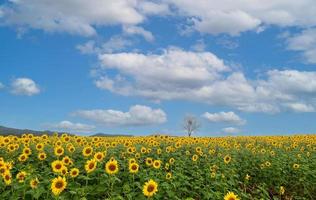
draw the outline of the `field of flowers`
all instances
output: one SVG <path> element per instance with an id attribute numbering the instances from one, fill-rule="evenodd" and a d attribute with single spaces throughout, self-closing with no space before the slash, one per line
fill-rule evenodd
<path id="1" fill-rule="evenodd" d="M 71 136 L 66 134 L 49 136 L 34 136 L 30 134 L 25 134 L 20 137 L 12 136 L 0 136 L 0 199 L 71 199 L 92 200 L 96 199 L 131 200 L 153 199 L 184 200 L 206 200 L 271 199 L 286 199 L 291 200 L 316 199 L 316 135 L 256 137 L 223 137 L 219 138 L 197 137 L 177 137 L 161 136 L 139 137 L 91 137 Z"/>

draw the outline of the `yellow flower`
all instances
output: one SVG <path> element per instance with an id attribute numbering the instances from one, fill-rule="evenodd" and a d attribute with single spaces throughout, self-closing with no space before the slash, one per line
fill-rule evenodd
<path id="1" fill-rule="evenodd" d="M 174 158 L 170 158 L 169 161 L 170 164 L 174 164 L 175 160 Z"/>
<path id="2" fill-rule="evenodd" d="M 59 171 L 60 173 L 62 169 L 64 165 L 64 163 L 63 162 L 59 160 L 56 160 L 52 162 L 51 165 L 53 172 L 59 173 Z"/>
<path id="3" fill-rule="evenodd" d="M 139 165 L 135 162 L 131 163 L 129 165 L 129 172 L 132 173 L 137 173 L 139 169 Z"/>
<path id="4" fill-rule="evenodd" d="M 166 179 L 168 180 L 172 178 L 172 175 L 169 171 L 166 175 Z"/>
<path id="5" fill-rule="evenodd" d="M 65 189 L 67 185 L 67 182 L 64 176 L 63 178 L 59 176 L 58 178 L 54 178 L 52 181 L 51 185 L 51 189 L 54 195 L 57 196 Z"/>
<path id="6" fill-rule="evenodd" d="M 83 156 L 87 157 L 91 155 L 92 155 L 93 151 L 93 148 L 89 146 L 88 146 L 84 148 L 82 152 Z"/>
<path id="7" fill-rule="evenodd" d="M 160 160 L 156 160 L 153 162 L 153 166 L 155 169 L 159 169 L 161 166 L 161 161 Z"/>
<path id="8" fill-rule="evenodd" d="M 143 194 L 148 197 L 150 197 L 154 195 L 158 190 L 158 184 L 154 181 L 151 179 L 145 183 L 143 187 Z"/>
<path id="9" fill-rule="evenodd" d="M 32 189 L 38 188 L 37 187 L 39 183 L 39 182 L 38 178 L 34 178 L 36 179 L 32 179 L 30 182 L 30 185 Z"/>
<path id="10" fill-rule="evenodd" d="M 17 179 L 20 183 L 24 182 L 26 176 L 26 172 L 24 171 L 19 172 L 16 176 Z"/>
<path id="11" fill-rule="evenodd" d="M 227 155 L 224 157 L 224 163 L 227 164 L 231 161 L 231 156 Z"/>
<path id="12" fill-rule="evenodd" d="M 195 161 L 193 162 L 197 161 L 198 157 L 198 155 L 194 154 L 192 157 L 192 161 Z"/>
<path id="13" fill-rule="evenodd" d="M 240 200 L 237 195 L 236 196 L 233 192 L 229 192 L 225 195 L 224 200 Z"/>
<path id="14" fill-rule="evenodd" d="M 79 169 L 77 168 L 72 168 L 70 171 L 70 176 L 73 178 L 77 177 L 79 174 Z"/>
<path id="15" fill-rule="evenodd" d="M 300 165 L 295 163 L 294 165 L 293 163 L 293 168 L 295 169 L 299 169 Z"/>
<path id="16" fill-rule="evenodd" d="M 12 181 L 12 176 L 10 172 L 9 171 L 5 171 L 3 175 L 2 176 L 4 181 L 6 185 L 10 185 Z"/>
<path id="17" fill-rule="evenodd" d="M 114 160 L 111 160 L 106 163 L 105 167 L 106 173 L 111 174 L 115 174 L 119 171 L 119 167 L 117 162 L 114 158 Z"/>
<path id="18" fill-rule="evenodd" d="M 42 152 L 38 154 L 38 159 L 41 160 L 45 160 L 47 156 L 46 153 Z"/>
<path id="19" fill-rule="evenodd" d="M 71 163 L 71 159 L 67 156 L 65 156 L 62 160 L 65 165 L 69 165 Z"/>
<path id="20" fill-rule="evenodd" d="M 38 143 L 36 146 L 36 150 L 38 151 L 42 151 L 44 148 L 44 144 L 42 143 Z"/>
<path id="21" fill-rule="evenodd" d="M 149 157 L 147 158 L 146 159 L 146 164 L 147 166 L 151 166 L 153 162 L 153 159 Z"/>
<path id="22" fill-rule="evenodd" d="M 104 158 L 105 156 L 103 152 L 97 152 L 96 154 L 95 152 L 94 159 L 95 159 L 99 162 L 101 162 Z"/>
<path id="23" fill-rule="evenodd" d="M 86 172 L 89 173 L 93 172 L 96 168 L 97 164 L 97 163 L 95 159 L 91 159 L 91 160 L 86 161 L 85 168 Z"/>
<path id="24" fill-rule="evenodd" d="M 25 154 L 29 156 L 29 154 L 30 156 L 32 152 L 30 148 L 29 147 L 25 147 L 23 150 L 23 154 Z"/>
<path id="25" fill-rule="evenodd" d="M 64 150 L 63 147 L 59 146 L 58 146 L 54 148 L 54 153 L 56 156 L 60 156 L 64 154 Z"/>
<path id="26" fill-rule="evenodd" d="M 24 154 L 21 154 L 18 158 L 19 161 L 21 162 L 25 162 L 28 158 L 28 154 L 22 153 Z"/>
<path id="27" fill-rule="evenodd" d="M 252 177 L 250 175 L 246 174 L 245 179 L 246 180 L 248 180 Z"/>

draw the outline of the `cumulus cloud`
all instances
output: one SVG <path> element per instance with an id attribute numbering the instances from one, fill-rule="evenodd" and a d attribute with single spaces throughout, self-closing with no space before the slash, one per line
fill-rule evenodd
<path id="1" fill-rule="evenodd" d="M 217 122 L 228 123 L 239 125 L 244 125 L 246 122 L 247 121 L 241 118 L 236 114 L 233 112 L 227 112 L 211 113 L 207 112 L 202 115 L 205 118 L 210 122 L 219 123 Z"/>
<path id="2" fill-rule="evenodd" d="M 315 2 L 311 0 L 298 1 L 294 0 L 267 0 L 263 1 L 257 0 L 256 1 L 250 0 L 225 0 L 221 1 L 213 0 L 166 0 L 178 13 L 176 14 L 186 17 L 192 26 L 191 28 L 204 33 L 216 34 L 225 33 L 235 36 L 246 31 L 261 31 L 263 26 L 275 25 L 282 27 L 289 26 L 304 27 L 312 27 L 316 25 L 316 20 L 315 16 L 316 10 Z"/>
<path id="3" fill-rule="evenodd" d="M 39 93 L 40 93 L 40 89 L 38 85 L 31 79 L 27 78 L 16 78 L 18 79 L 14 79 L 11 85 L 11 92 L 16 95 L 23 95 L 30 96 L 35 95 Z"/>
<path id="4" fill-rule="evenodd" d="M 145 40 L 150 42 L 154 41 L 154 37 L 152 33 L 149 31 L 148 31 L 141 27 L 137 26 L 124 26 L 123 29 L 124 33 L 130 35 L 138 35 L 142 36 Z"/>
<path id="5" fill-rule="evenodd" d="M 261 75 L 261 79 L 248 79 L 242 72 L 233 70 L 231 67 L 226 65 L 223 60 L 210 52 L 196 52 L 186 51 L 176 48 L 164 49 L 161 54 L 123 53 L 114 53 L 100 54 L 99 57 L 101 64 L 100 73 L 95 83 L 98 88 L 127 96 L 141 96 L 155 101 L 179 99 L 206 103 L 212 105 L 216 105 L 227 106 L 241 111 L 252 112 L 276 113 L 285 110 L 300 111 L 302 112 L 310 110 L 315 107 L 316 72 L 312 72 L 293 70 L 271 70 Z M 298 104 L 305 104 L 307 109 L 296 109 Z M 106 72 L 115 70 L 115 75 Z"/>
<path id="6" fill-rule="evenodd" d="M 145 15 L 144 15 L 138 11 L 138 7 L 143 1 L 131 0 L 117 0 L 113 1 L 93 0 L 88 1 L 82 0 L 57 0 L 52 4 L 50 0 L 29 0 L 27 1 L 11 1 L 1 6 L 2 19 L 1 21 L 5 24 L 12 25 L 16 25 L 20 27 L 39 29 L 49 32 L 67 32 L 73 34 L 79 34 L 85 36 L 91 36 L 96 34 L 96 26 L 101 26 L 121 24 L 139 24 L 145 19 Z"/>
<path id="7" fill-rule="evenodd" d="M 81 110 L 74 113 L 74 115 L 79 117 L 93 121 L 103 125 L 110 126 L 141 126 L 148 125 L 161 124 L 167 121 L 167 115 L 163 110 L 159 109 L 152 109 L 151 107 L 140 105 L 134 105 L 129 108 L 129 111 L 125 112 L 117 110 L 100 110 L 102 109 L 96 110 Z"/>
<path id="8" fill-rule="evenodd" d="M 241 131 L 237 128 L 233 127 L 225 127 L 227 128 L 223 128 L 222 131 L 225 133 L 231 134 L 238 133 Z"/>
<path id="9" fill-rule="evenodd" d="M 312 28 L 312 29 L 305 30 L 298 34 L 293 36 L 288 36 L 287 39 L 288 44 L 287 48 L 290 50 L 292 50 L 302 52 L 303 59 L 308 63 L 316 63 L 316 28 Z"/>
<path id="10" fill-rule="evenodd" d="M 87 41 L 86 43 L 77 45 L 76 48 L 83 54 L 94 54 L 111 53 L 123 50 L 132 45 L 133 43 L 134 42 L 124 37 L 117 35 L 113 36 L 111 38 L 104 42 L 96 42 L 92 40 Z"/>
<path id="11" fill-rule="evenodd" d="M 55 129 L 57 130 L 73 132 L 90 132 L 94 130 L 95 128 L 96 127 L 92 125 L 88 125 L 80 123 L 75 123 L 68 121 L 62 121 L 56 124 L 52 124 L 47 127 Z"/>

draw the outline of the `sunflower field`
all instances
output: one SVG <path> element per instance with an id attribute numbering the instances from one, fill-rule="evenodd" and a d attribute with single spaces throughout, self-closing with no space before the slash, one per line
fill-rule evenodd
<path id="1" fill-rule="evenodd" d="M 271 199 L 296 200 L 311 200 L 316 199 L 316 135 L 275 136 L 209 137 L 176 137 L 164 136 L 130 137 L 87 137 L 62 134 L 35 136 L 31 134 L 25 134 L 20 137 L 14 136 L 0 136 L 0 199 L 43 199 L 106 200 L 133 200 L 152 199 L 175 200 L 238 200 L 242 199 L 267 200 Z"/>

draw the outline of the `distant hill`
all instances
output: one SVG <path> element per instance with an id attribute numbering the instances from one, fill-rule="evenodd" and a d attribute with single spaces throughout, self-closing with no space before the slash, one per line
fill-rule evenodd
<path id="1" fill-rule="evenodd" d="M 25 129 L 10 128 L 2 126 L 0 126 L 0 135 L 21 135 L 26 133 L 30 133 L 34 135 L 42 135 L 44 134 L 51 135 L 56 132 L 55 131 L 45 130 L 46 131 L 41 131 Z M 98 134 L 91 135 L 89 136 L 107 137 L 111 137 L 122 136 L 129 137 L 133 135 L 122 135 L 112 134 L 96 133 Z M 63 132 L 57 132 L 60 134 L 65 133 Z M 76 134 L 69 133 L 69 134 L 74 135 Z"/>
<path id="2" fill-rule="evenodd" d="M 35 135 L 39 135 L 46 134 L 51 135 L 55 132 L 51 131 L 40 131 L 25 129 L 7 128 L 9 127 L 0 126 L 0 135 L 21 135 L 26 133 L 30 133 Z"/>

